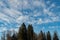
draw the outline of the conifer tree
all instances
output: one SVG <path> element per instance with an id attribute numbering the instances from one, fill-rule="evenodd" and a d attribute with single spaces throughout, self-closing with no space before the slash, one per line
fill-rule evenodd
<path id="1" fill-rule="evenodd" d="M 43 32 L 41 31 L 38 36 L 38 40 L 43 40 Z"/>
<path id="2" fill-rule="evenodd" d="M 7 40 L 11 40 L 11 32 L 9 31 L 7 31 Z"/>
<path id="3" fill-rule="evenodd" d="M 1 40 L 6 40 L 6 36 L 5 32 L 3 32 L 1 38 Z"/>
<path id="4" fill-rule="evenodd" d="M 34 31 L 33 36 L 33 40 L 37 40 L 37 35 Z"/>
<path id="5" fill-rule="evenodd" d="M 33 40 L 33 32 L 34 34 L 33 28 L 31 24 L 30 25 L 29 23 L 27 32 L 28 40 Z"/>
<path id="6" fill-rule="evenodd" d="M 27 40 L 27 30 L 25 24 L 23 23 L 19 29 L 18 34 L 18 40 Z"/>
<path id="7" fill-rule="evenodd" d="M 43 36 L 43 40 L 46 40 L 46 36 L 44 32 Z"/>
<path id="8" fill-rule="evenodd" d="M 17 36 L 18 35 L 14 34 L 13 33 L 12 40 L 17 40 Z"/>
<path id="9" fill-rule="evenodd" d="M 54 32 L 53 40 L 59 40 L 57 33 L 58 32 Z"/>
<path id="10" fill-rule="evenodd" d="M 51 35 L 49 31 L 47 33 L 47 40 L 51 40 Z"/>

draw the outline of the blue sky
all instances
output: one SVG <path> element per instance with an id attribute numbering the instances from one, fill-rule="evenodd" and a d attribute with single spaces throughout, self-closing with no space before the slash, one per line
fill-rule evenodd
<path id="1" fill-rule="evenodd" d="M 58 33 L 60 33 L 59 30 L 60 32 L 60 0 L 0 0 L 0 34 L 3 34 L 1 33 L 8 30 L 13 31 L 13 30 L 18 31 L 18 29 L 23 22 L 27 25 L 30 24 L 32 24 L 34 28 L 34 31 L 37 33 L 39 33 L 41 29 L 42 30 L 46 32 L 49 30 L 52 34 L 54 31 L 55 30 L 57 30 Z"/>

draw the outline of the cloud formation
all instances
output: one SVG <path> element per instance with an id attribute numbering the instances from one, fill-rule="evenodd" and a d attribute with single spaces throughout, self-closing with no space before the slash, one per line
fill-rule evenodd
<path id="1" fill-rule="evenodd" d="M 6 26 L 9 26 L 9 28 L 12 27 L 14 28 L 13 26 L 15 25 L 15 27 L 21 26 L 20 25 L 23 22 L 30 24 L 30 23 L 34 25 L 34 24 L 38 25 L 38 24 L 43 24 L 43 23 L 57 22 L 57 21 L 60 21 L 60 16 L 58 16 L 59 14 L 56 15 L 54 12 L 51 11 L 51 9 L 52 9 L 56 7 L 56 5 L 54 3 L 50 3 L 51 1 L 47 1 L 45 2 L 45 0 L 0 0 L 0 19 L 3 20 L 2 23 L 7 23 Z M 3 22 L 3 21 L 6 21 L 6 22 Z M 5 25 L 5 24 L 4 25 Z M 16 24 L 16 25 L 15 24 Z M 9 25 L 10 25 L 10 26 Z M 1 27 L 1 26 L 0 26 Z M 43 29 L 44 29 L 44 28 Z"/>

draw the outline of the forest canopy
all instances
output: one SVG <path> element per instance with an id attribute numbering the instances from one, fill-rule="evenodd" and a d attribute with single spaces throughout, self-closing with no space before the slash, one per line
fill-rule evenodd
<path id="1" fill-rule="evenodd" d="M 56 31 L 54 32 L 53 37 L 51 34 L 49 30 L 47 33 L 46 33 L 41 30 L 40 29 L 40 33 L 39 34 L 35 33 L 33 28 L 32 24 L 29 24 L 27 28 L 26 27 L 26 26 L 23 22 L 19 28 L 18 32 L 13 31 L 15 32 L 12 33 L 11 31 L 7 31 L 7 33 L 3 33 L 2 37 L 1 35 L 1 40 L 59 40 L 59 37 Z"/>

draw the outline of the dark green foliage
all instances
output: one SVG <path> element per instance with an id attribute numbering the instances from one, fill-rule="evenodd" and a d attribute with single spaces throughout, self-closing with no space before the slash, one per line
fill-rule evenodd
<path id="1" fill-rule="evenodd" d="M 37 40 L 37 35 L 34 31 L 33 36 L 33 40 Z"/>
<path id="2" fill-rule="evenodd" d="M 59 40 L 58 35 L 57 37 L 57 32 L 54 32 L 53 40 Z"/>
<path id="3" fill-rule="evenodd" d="M 33 40 L 33 33 L 34 33 L 32 25 L 28 25 L 27 36 L 28 36 L 28 40 Z"/>
<path id="4" fill-rule="evenodd" d="M 24 23 L 20 26 L 22 27 L 19 27 L 19 29 L 17 33 L 14 31 L 13 33 L 9 31 L 8 30 L 6 35 L 4 32 L 1 38 L 1 40 L 55 40 L 59 40 L 57 33 L 58 32 L 54 32 L 54 36 L 50 37 L 52 36 L 51 35 L 49 31 L 48 31 L 46 35 L 45 32 L 41 31 L 40 32 L 38 35 L 34 32 L 33 26 L 30 24 L 29 24 L 27 29 L 26 26 L 26 25 Z M 53 37 L 53 39 L 51 38 Z"/>
<path id="5" fill-rule="evenodd" d="M 44 32 L 43 36 L 43 40 L 46 40 L 46 36 Z"/>
<path id="6" fill-rule="evenodd" d="M 25 24 L 23 23 L 19 29 L 18 36 L 18 40 L 27 40 L 27 30 Z"/>
<path id="7" fill-rule="evenodd" d="M 1 40 L 7 40 L 5 39 L 6 35 L 4 31 L 3 34 L 1 38 Z"/>
<path id="8" fill-rule="evenodd" d="M 7 38 L 6 36 L 7 39 L 5 40 L 11 40 L 11 31 L 7 31 L 7 36 L 6 34 Z"/>
<path id="9" fill-rule="evenodd" d="M 45 40 L 45 34 L 41 31 L 38 36 L 38 40 Z"/>
<path id="10" fill-rule="evenodd" d="M 7 34 L 7 40 L 11 40 L 11 35 L 9 34 Z"/>
<path id="11" fill-rule="evenodd" d="M 49 31 L 47 33 L 47 40 L 51 40 L 51 35 Z"/>
<path id="12" fill-rule="evenodd" d="M 18 35 L 14 34 L 13 33 L 12 40 L 17 40 L 17 36 Z"/>

